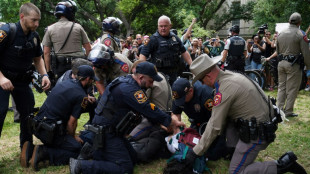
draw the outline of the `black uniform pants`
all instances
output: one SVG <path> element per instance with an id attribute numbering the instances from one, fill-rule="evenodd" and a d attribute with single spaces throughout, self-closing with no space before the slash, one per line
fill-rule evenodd
<path id="1" fill-rule="evenodd" d="M 22 146 L 25 141 L 29 141 L 32 142 L 32 135 L 28 129 L 28 124 L 27 126 L 28 121 L 27 118 L 32 111 L 35 104 L 33 92 L 27 83 L 20 83 L 16 82 L 15 84 L 13 81 L 14 90 L 12 91 L 4 91 L 0 86 L 0 136 L 2 135 L 1 134 L 5 118 L 7 113 L 9 102 L 9 98 L 10 94 L 11 94 L 15 102 L 17 110 L 20 114 L 20 147 L 23 147 Z"/>

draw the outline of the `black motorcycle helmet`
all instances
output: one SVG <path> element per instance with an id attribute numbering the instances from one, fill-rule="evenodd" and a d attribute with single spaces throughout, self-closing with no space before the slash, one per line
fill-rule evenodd
<path id="1" fill-rule="evenodd" d="M 114 61 L 114 52 L 112 51 L 106 46 L 100 43 L 98 43 L 93 47 L 88 56 L 88 60 L 92 62 L 93 66 L 100 68 L 104 65 L 112 64 Z"/>
<path id="2" fill-rule="evenodd" d="M 238 25 L 233 25 L 230 29 L 229 31 L 231 32 L 238 33 L 240 32 L 240 29 Z"/>
<path id="3" fill-rule="evenodd" d="M 120 26 L 122 23 L 122 22 L 119 18 L 113 17 L 107 17 L 109 18 L 104 19 L 102 23 L 102 27 L 103 31 L 107 31 L 113 33 L 115 35 L 119 35 L 120 33 Z"/>
<path id="4" fill-rule="evenodd" d="M 77 10 L 77 7 L 75 2 L 71 0 L 66 0 L 68 1 L 59 2 L 56 6 L 54 14 L 58 19 L 62 16 L 65 16 L 69 21 L 73 21 L 75 17 L 75 14 Z"/>

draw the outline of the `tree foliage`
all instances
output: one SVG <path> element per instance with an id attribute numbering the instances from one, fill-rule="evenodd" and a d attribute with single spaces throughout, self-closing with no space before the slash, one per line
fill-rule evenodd
<path id="1" fill-rule="evenodd" d="M 310 6 L 310 1 L 300 0 L 293 1 L 289 0 L 258 0 L 255 6 L 254 5 L 253 15 L 253 19 L 256 27 L 257 27 L 263 24 L 267 23 L 270 31 L 274 32 L 276 23 L 287 23 L 291 14 L 295 12 L 299 12 L 301 14 L 302 18 L 302 22 L 301 29 L 305 29 L 309 26 L 310 20 L 309 16 Z"/>

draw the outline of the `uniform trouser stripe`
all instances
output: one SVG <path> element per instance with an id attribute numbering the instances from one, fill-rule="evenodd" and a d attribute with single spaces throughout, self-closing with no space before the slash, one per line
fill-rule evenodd
<path id="1" fill-rule="evenodd" d="M 249 153 L 254 150 L 256 146 L 261 144 L 261 140 L 259 138 L 258 143 L 253 143 L 253 144 L 244 154 L 241 160 L 234 171 L 234 174 L 237 174 L 239 171 L 241 167 L 242 167 L 246 160 Z"/>

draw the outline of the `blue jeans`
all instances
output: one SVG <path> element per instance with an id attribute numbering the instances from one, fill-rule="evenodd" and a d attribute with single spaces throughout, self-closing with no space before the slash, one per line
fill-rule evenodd
<path id="1" fill-rule="evenodd" d="M 257 63 L 252 60 L 251 63 L 251 69 L 254 69 L 252 70 L 257 69 L 261 69 L 262 68 L 262 64 L 261 63 Z"/>

